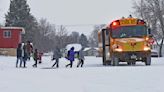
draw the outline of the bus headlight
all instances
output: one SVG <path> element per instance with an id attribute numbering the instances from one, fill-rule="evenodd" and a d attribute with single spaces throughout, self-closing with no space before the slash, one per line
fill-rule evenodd
<path id="1" fill-rule="evenodd" d="M 124 51 L 120 48 L 116 48 L 115 51 L 121 52 Z"/>
<path id="2" fill-rule="evenodd" d="M 145 46 L 144 49 L 144 51 L 147 51 L 151 49 L 150 47 Z"/>
<path id="3" fill-rule="evenodd" d="M 110 53 L 108 51 L 107 55 L 110 56 Z"/>

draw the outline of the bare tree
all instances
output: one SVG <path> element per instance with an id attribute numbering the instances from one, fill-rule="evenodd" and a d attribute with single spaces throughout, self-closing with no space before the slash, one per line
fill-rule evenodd
<path id="1" fill-rule="evenodd" d="M 40 33 L 45 36 L 49 36 L 51 33 L 56 31 L 57 30 L 53 28 L 55 27 L 51 26 L 53 25 L 48 22 L 47 21 L 47 20 L 42 18 L 39 23 L 40 27 L 39 26 L 40 30 Z"/>
<path id="2" fill-rule="evenodd" d="M 68 33 L 66 29 L 62 24 L 60 27 L 59 25 L 59 29 L 58 27 L 57 32 L 54 40 L 55 46 L 57 46 L 61 48 L 65 48 L 65 46 L 69 43 L 68 38 Z"/>
<path id="3" fill-rule="evenodd" d="M 164 14 L 164 1 L 162 0 L 139 0 L 138 2 L 138 0 L 134 2 L 134 6 L 133 7 L 135 11 L 135 14 L 139 17 L 147 21 L 149 25 L 152 29 L 152 33 L 154 34 L 154 38 L 157 40 L 158 39 L 162 40 L 158 45 L 160 49 L 159 50 L 159 55 L 162 56 L 162 48 L 164 37 L 164 16 L 163 18 Z"/>
<path id="4" fill-rule="evenodd" d="M 100 31 L 105 25 L 106 24 L 102 24 L 100 25 L 96 25 L 95 24 L 94 29 L 89 37 L 89 46 L 92 47 L 98 47 L 98 31 Z"/>
<path id="5" fill-rule="evenodd" d="M 45 52 L 51 51 L 54 45 L 53 40 L 48 36 L 51 34 L 55 33 L 51 24 L 49 22 L 48 23 L 46 19 L 41 19 L 38 24 L 38 30 L 37 28 L 38 33 L 36 34 L 35 35 L 35 47 L 39 49 L 40 51 Z"/>
<path id="6" fill-rule="evenodd" d="M 42 51 L 46 51 L 46 52 L 54 50 L 57 46 L 58 47 L 61 49 L 65 48 L 66 45 L 72 42 L 72 38 L 71 40 L 72 37 L 68 35 L 67 29 L 62 25 L 58 26 L 60 25 L 55 26 L 57 25 L 53 25 L 46 21 L 48 20 L 44 19 L 41 19 L 39 23 L 38 29 L 39 33 L 35 36 L 36 38 L 37 44 L 37 48 Z"/>

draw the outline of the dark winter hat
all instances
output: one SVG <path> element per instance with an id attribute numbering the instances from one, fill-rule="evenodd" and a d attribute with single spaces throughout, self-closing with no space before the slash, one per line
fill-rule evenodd
<path id="1" fill-rule="evenodd" d="M 27 42 L 28 43 L 30 43 L 29 39 Z"/>
<path id="2" fill-rule="evenodd" d="M 72 47 L 71 50 L 74 50 L 74 47 Z"/>
<path id="3" fill-rule="evenodd" d="M 21 48 L 22 44 L 20 42 L 18 45 L 18 48 Z"/>
<path id="4" fill-rule="evenodd" d="M 39 50 L 35 49 L 35 53 L 36 52 Z"/>

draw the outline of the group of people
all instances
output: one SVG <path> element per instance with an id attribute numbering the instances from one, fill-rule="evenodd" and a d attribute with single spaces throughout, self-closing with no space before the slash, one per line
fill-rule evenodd
<path id="1" fill-rule="evenodd" d="M 26 61 L 29 60 L 30 60 L 31 55 L 32 55 L 35 62 L 32 66 L 35 67 L 37 67 L 37 64 L 40 63 L 41 63 L 42 54 L 37 51 L 39 50 L 35 49 L 33 52 L 33 47 L 31 43 L 29 42 L 31 41 L 27 41 L 27 42 L 23 44 L 21 43 L 18 44 L 17 50 L 17 54 L 16 67 L 19 67 L 17 66 L 21 67 L 26 68 Z M 77 67 L 83 67 L 84 61 L 84 51 L 83 53 L 84 48 L 83 48 L 79 51 L 74 51 L 74 47 L 73 47 L 69 50 L 68 51 L 66 57 L 70 62 L 70 63 L 66 65 L 66 67 L 70 66 L 70 68 L 72 68 L 74 60 L 75 60 L 75 54 L 79 60 L 78 65 L 77 63 Z M 54 61 L 55 59 L 55 63 L 51 66 L 54 67 L 59 68 L 59 60 L 62 56 L 62 54 L 59 47 L 56 47 L 54 50 L 52 59 L 50 60 Z M 22 65 L 23 62 L 23 67 Z M 39 59 L 39 63 L 38 61 Z M 19 63 L 20 61 L 20 65 Z"/>
<path id="2" fill-rule="evenodd" d="M 74 47 L 73 47 L 69 50 L 68 51 L 66 58 L 71 62 L 65 66 L 68 67 L 69 65 L 71 69 L 72 68 L 74 60 L 75 60 L 75 54 L 77 54 L 77 59 L 78 57 L 79 61 L 77 65 L 77 67 L 80 67 L 78 66 L 83 67 L 84 61 L 84 51 L 83 53 L 84 48 L 83 48 L 79 51 L 78 52 L 74 51 Z M 56 68 L 60 67 L 59 66 L 59 57 L 60 59 L 62 55 L 60 51 L 59 47 L 56 47 L 56 48 L 53 53 L 53 57 L 52 60 L 56 60 L 54 64 L 52 66 L 53 68 L 56 64 Z"/>
<path id="3" fill-rule="evenodd" d="M 19 67 L 17 66 L 21 67 L 26 68 L 26 62 L 28 59 L 29 61 L 32 54 L 33 54 L 33 58 L 35 62 L 33 66 L 33 67 L 37 67 L 38 58 L 39 54 L 38 55 L 38 51 L 36 48 L 33 52 L 33 47 L 31 43 L 29 42 L 31 41 L 27 41 L 27 42 L 23 44 L 21 43 L 18 44 L 17 50 L 17 54 L 16 67 Z M 19 61 L 20 63 L 18 66 Z M 23 67 L 22 65 L 23 62 Z"/>

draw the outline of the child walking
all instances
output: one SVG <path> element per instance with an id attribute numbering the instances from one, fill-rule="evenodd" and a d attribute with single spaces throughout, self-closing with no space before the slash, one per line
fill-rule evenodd
<path id="1" fill-rule="evenodd" d="M 22 45 L 21 43 L 19 44 L 18 45 L 17 52 L 17 56 L 16 67 L 18 67 L 18 63 L 20 60 L 20 66 L 19 64 L 20 68 L 23 60 L 22 59 L 22 47 L 21 49 Z"/>
<path id="2" fill-rule="evenodd" d="M 69 61 L 71 62 L 65 66 L 67 67 L 70 66 L 71 69 L 73 64 L 75 52 L 74 51 L 74 47 L 72 47 L 68 52 L 68 56 L 67 56 Z"/>
<path id="3" fill-rule="evenodd" d="M 34 58 L 35 63 L 34 63 L 33 67 L 37 67 L 38 54 L 38 50 L 36 49 L 35 49 L 33 58 Z"/>
<path id="4" fill-rule="evenodd" d="M 77 65 L 78 68 L 80 66 L 83 67 L 85 57 L 84 59 L 84 50 L 83 52 L 84 48 L 83 48 L 79 51 L 78 55 L 80 55 L 78 57 L 79 61 Z"/>
<path id="5" fill-rule="evenodd" d="M 56 60 L 54 64 L 52 66 L 53 68 L 56 64 L 56 68 L 60 67 L 59 66 L 59 57 L 60 59 L 62 55 L 61 54 L 59 46 L 58 48 L 57 46 L 53 53 L 53 56 L 52 61 L 55 60 Z"/>

